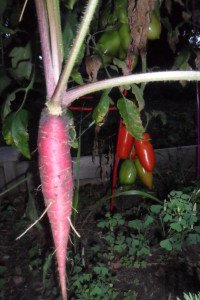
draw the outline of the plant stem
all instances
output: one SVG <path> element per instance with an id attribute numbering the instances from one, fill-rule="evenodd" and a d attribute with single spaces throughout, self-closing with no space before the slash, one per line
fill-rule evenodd
<path id="1" fill-rule="evenodd" d="M 52 98 L 52 102 L 59 102 L 59 100 L 63 95 L 64 92 L 67 87 L 66 86 L 78 55 L 81 47 L 88 32 L 88 29 L 98 3 L 98 0 L 89 0 L 81 23 L 75 40 L 69 56 L 67 60 L 59 81 L 54 94 Z"/>
<path id="2" fill-rule="evenodd" d="M 47 98 L 51 97 L 55 89 L 56 84 L 55 83 L 52 64 L 51 55 L 51 50 L 50 45 L 48 24 L 47 13 L 45 3 L 43 0 L 35 0 L 35 4 L 37 13 L 39 29 L 40 36 L 41 42 L 42 57 L 43 61 L 45 77 L 45 81 L 47 93 Z"/>
<path id="3" fill-rule="evenodd" d="M 56 83 L 58 82 L 61 71 L 63 57 L 62 40 L 61 29 L 60 18 L 59 1 L 57 0 L 48 0 L 46 1 L 47 5 L 47 9 L 49 22 L 50 35 L 51 45 L 51 54 L 53 67 L 54 77 Z"/>
<path id="4" fill-rule="evenodd" d="M 75 100 L 85 95 L 93 93 L 98 91 L 120 86 L 126 85 L 134 83 L 136 84 L 152 82 L 173 81 L 185 80 L 186 81 L 200 81 L 200 71 L 166 71 L 162 72 L 154 72 L 137 74 L 108 79 L 92 83 L 83 85 L 72 89 L 66 92 L 63 98 L 62 106 L 67 106 L 71 104 Z"/>

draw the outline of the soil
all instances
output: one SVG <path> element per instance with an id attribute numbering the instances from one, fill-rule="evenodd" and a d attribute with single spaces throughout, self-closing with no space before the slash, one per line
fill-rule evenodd
<path id="1" fill-rule="evenodd" d="M 27 207 L 27 194 L 23 193 L 11 198 L 5 198 L 1 200 L 0 241 L 0 299 L 15 300 L 49 300 L 60 299 L 53 295 L 53 291 L 57 285 L 56 272 L 54 261 L 48 273 L 50 279 L 50 284 L 45 290 L 42 281 L 43 267 L 45 263 L 47 253 L 52 250 L 52 243 L 46 218 L 42 223 L 42 230 L 34 227 L 20 239 L 16 241 L 16 237 L 24 231 L 33 222 L 28 218 Z M 116 274 L 116 281 L 114 286 L 119 292 L 123 292 L 131 290 L 137 294 L 137 298 L 131 298 L 129 299 L 148 300 L 170 300 L 174 299 L 178 296 L 183 300 L 183 292 L 188 292 L 197 293 L 200 285 L 200 258 L 199 245 L 195 245 L 180 252 L 167 253 L 159 248 L 155 249 L 137 266 L 133 267 L 123 267 L 116 258 L 114 262 L 108 264 L 109 268 Z M 99 235 L 99 230 L 96 225 L 99 216 L 102 215 L 102 206 L 97 205 L 97 200 L 101 198 L 101 195 L 105 195 L 108 187 L 88 185 L 82 188 L 81 195 L 84 203 L 79 211 L 78 221 L 75 227 L 81 236 L 81 245 L 88 249 L 86 252 L 86 258 L 93 237 Z M 123 213 L 125 207 L 116 202 L 116 211 Z M 36 203 L 42 199 L 37 194 Z M 51 292 L 46 296 L 47 288 Z M 129 208 L 131 203 L 126 203 Z M 87 222 L 83 222 L 87 216 Z M 124 298 L 118 297 L 119 300 Z"/>

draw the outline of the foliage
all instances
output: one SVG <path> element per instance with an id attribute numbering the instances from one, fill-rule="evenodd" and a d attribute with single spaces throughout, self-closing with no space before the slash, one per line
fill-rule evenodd
<path id="1" fill-rule="evenodd" d="M 94 298 L 99 300 L 108 299 L 115 299 L 118 294 L 113 287 L 114 280 L 115 278 L 110 271 L 106 265 L 102 263 L 96 263 L 98 264 L 87 271 L 85 271 L 85 263 L 83 255 L 83 250 L 82 252 L 82 256 L 78 255 L 80 254 L 75 255 L 71 261 L 72 267 L 70 275 L 71 297 L 70 299 L 83 299 L 85 300 Z"/>
<path id="2" fill-rule="evenodd" d="M 196 294 L 187 293 L 189 294 L 185 293 L 183 295 L 183 298 L 184 296 L 183 300 L 199 300 L 200 298 L 200 293 Z M 177 298 L 177 300 L 182 300 L 179 298 Z"/>
<path id="3" fill-rule="evenodd" d="M 95 267 L 86 269 L 83 264 L 84 256 L 78 256 L 73 259 L 71 282 L 77 297 L 81 299 L 96 298 L 94 299 L 116 298 L 117 292 L 113 287 L 115 277 L 106 265 L 118 259 L 123 266 L 138 266 L 137 262 L 146 260 L 151 251 L 150 245 L 149 232 L 154 226 L 162 229 L 162 238 L 159 245 L 167 251 L 180 250 L 187 244 L 194 244 L 200 242 L 196 199 L 185 193 L 172 191 L 162 205 L 145 206 L 145 212 L 126 218 L 119 214 L 106 214 L 106 218 L 98 223 L 98 228 L 103 231 L 101 250 L 96 243 L 91 249 L 97 254 L 97 263 Z M 15 8 L 13 0 L 8 0 L 1 3 L 0 18 L 2 35 L 1 46 L 2 61 L 0 72 L 2 77 L 0 88 L 4 102 L 1 108 L 2 125 L 2 131 L 4 139 L 7 144 L 18 148 L 25 157 L 30 158 L 28 127 L 29 123 L 29 110 L 32 114 L 30 98 L 35 98 L 35 93 L 40 100 L 40 109 L 43 105 L 44 87 L 40 88 L 42 74 L 39 60 L 40 54 L 37 48 L 35 32 L 29 31 L 18 23 L 18 13 L 21 9 L 19 0 Z M 104 33 L 98 31 L 109 29 L 112 35 L 115 27 L 117 39 L 118 37 L 118 30 L 122 23 L 127 23 L 127 6 L 122 12 L 117 11 L 113 1 L 109 1 L 108 5 L 103 8 L 103 1 L 97 12 L 97 17 L 88 32 L 88 36 L 78 55 L 71 77 L 70 86 L 86 84 L 87 80 L 82 73 L 83 68 L 83 56 L 88 55 L 102 55 L 102 69 L 101 78 L 111 77 L 107 69 L 111 69 L 111 76 L 121 72 L 126 75 L 132 72 L 132 68 L 128 68 L 125 63 L 126 53 L 122 53 L 123 58 L 120 62 L 119 52 L 122 41 L 117 40 L 117 49 L 109 49 L 109 63 L 105 62 L 104 58 L 105 53 L 99 53 L 98 43 Z M 141 113 L 145 108 L 144 93 L 145 85 L 134 85 L 127 87 L 131 100 L 125 97 L 118 99 L 117 106 L 129 132 L 140 140 L 144 129 L 144 123 L 141 117 Z M 64 58 L 68 58 L 71 48 L 71 44 L 74 39 L 81 10 L 77 8 L 78 4 L 74 1 L 63 1 L 63 24 Z M 189 69 L 190 56 L 197 53 L 186 47 L 174 56 L 174 63 L 172 69 Z M 105 91 L 93 115 L 93 118 L 97 124 L 102 122 L 109 108 L 110 100 L 109 92 Z M 169 18 L 165 18 L 162 22 L 167 29 L 170 48 L 176 53 L 181 24 L 176 24 L 175 28 L 172 28 Z M 42 260 L 38 252 L 37 246 L 33 245 L 29 252 L 29 270 L 34 271 L 41 268 Z M 72 119 L 70 131 L 72 146 L 78 148 L 74 124 Z M 48 254 L 43 270 L 43 280 L 44 282 L 52 260 Z M 15 210 L 12 206 L 6 207 L 9 216 L 13 217 Z M 142 71 L 146 71 L 146 58 L 141 57 Z M 29 216 L 36 218 L 34 205 L 31 209 L 34 213 Z M 127 31 L 126 41 L 131 40 L 129 31 Z M 108 12 L 112 15 L 111 22 L 106 10 L 109 6 Z M 182 13 L 189 13 L 188 9 L 182 9 Z M 188 22 L 185 18 L 185 23 L 190 23 L 191 15 Z M 111 46 L 111 39 L 106 46 Z M 29 209 L 33 202 L 29 202 Z M 5 283 L 0 281 L 1 287 Z M 5 271 L 1 269 L 1 274 Z M 126 298 L 130 297 L 127 293 Z M 136 99 L 132 100 L 134 95 Z"/>
<path id="4" fill-rule="evenodd" d="M 198 223 L 197 208 L 197 204 L 193 199 L 192 195 L 185 194 L 181 191 L 172 191 L 168 196 L 168 200 L 165 200 L 163 206 L 159 205 L 154 205 L 150 208 L 153 213 L 158 215 L 163 229 L 163 234 L 165 239 L 160 242 L 160 246 L 169 251 L 174 250 L 181 250 L 185 244 L 195 244 L 200 242 L 199 229 Z"/>
<path id="5" fill-rule="evenodd" d="M 41 67 L 41 54 L 38 45 L 36 26 L 29 26 L 29 16 L 33 4 L 30 4 L 31 9 L 27 7 L 23 16 L 23 22 L 19 23 L 19 16 L 22 10 L 21 2 L 15 3 L 16 10 L 13 10 L 13 0 L 2 1 L 0 14 L 1 18 L 2 43 L 1 58 L 2 59 L 0 71 L 1 78 L 0 91 L 3 94 L 2 99 L 4 103 L 1 108 L 1 112 L 3 126 L 7 128 L 6 133 L 3 132 L 3 136 L 7 144 L 17 147 L 22 154 L 30 158 L 28 127 L 30 118 L 32 118 L 32 107 L 29 105 L 36 92 L 39 96 L 40 108 L 42 107 L 44 99 L 44 89 Z M 118 4 L 110 0 L 106 5 L 101 1 L 87 37 L 78 55 L 75 66 L 71 75 L 70 87 L 77 84 L 80 85 L 88 81 L 83 71 L 84 63 L 83 58 L 98 55 L 98 43 L 102 36 L 107 32 L 120 31 L 122 27 L 127 29 L 125 32 L 126 36 L 127 46 L 130 43 L 130 33 L 127 16 L 127 0 L 122 4 Z M 166 9 L 165 16 L 159 13 L 160 7 L 163 14 L 165 3 L 160 1 L 156 1 L 156 13 L 159 17 L 163 26 L 163 30 L 167 32 L 168 42 L 174 53 L 173 58 L 173 66 L 168 66 L 174 70 L 178 69 L 187 70 L 191 67 L 191 57 L 195 54 L 194 50 L 197 46 L 195 43 L 195 37 L 190 29 L 190 25 L 192 16 L 190 5 L 183 6 L 179 3 L 178 8 L 182 13 L 182 19 L 173 24 L 172 9 L 166 5 Z M 144 95 L 145 86 L 134 84 L 125 88 L 129 89 L 129 99 L 119 99 L 118 104 L 119 110 L 129 131 L 134 135 L 140 139 L 146 125 L 140 114 L 146 110 Z M 62 27 L 62 35 L 64 51 L 64 59 L 68 58 L 71 48 L 71 46 L 76 34 L 79 22 L 79 15 L 83 10 L 83 5 L 82 1 L 70 0 L 68 1 L 61 1 Z M 127 47 L 120 39 L 120 47 L 115 55 L 111 55 L 111 60 L 107 66 L 101 66 L 100 73 L 103 78 L 115 76 L 121 73 L 128 74 L 134 70 L 127 70 L 127 63 L 125 58 L 127 53 Z M 184 138 L 190 134 L 188 130 L 185 135 L 186 128 L 174 131 L 174 126 L 178 126 L 176 121 L 169 130 L 170 134 L 166 141 L 167 145 L 172 142 L 180 140 L 180 132 L 182 132 Z M 29 112 L 29 118 L 24 119 L 20 132 L 20 137 L 16 136 L 11 129 L 16 126 L 17 121 L 16 117 L 20 115 L 22 110 Z M 104 117 L 108 109 L 108 102 L 104 97 L 105 105 L 99 103 L 100 112 L 94 112 L 94 118 L 97 123 Z M 140 64 L 139 57 L 132 59 Z M 74 136 L 74 130 L 71 130 L 72 140 Z M 178 122 L 178 125 L 189 123 L 186 122 Z M 108 42 L 108 45 L 112 44 L 112 39 Z M 147 46 L 151 51 L 151 43 Z M 71 145 L 77 147 L 76 143 Z M 36 22 L 35 18 L 32 23 Z M 139 65 L 138 70 L 142 67 Z M 131 118 L 129 114 L 131 111 Z"/>

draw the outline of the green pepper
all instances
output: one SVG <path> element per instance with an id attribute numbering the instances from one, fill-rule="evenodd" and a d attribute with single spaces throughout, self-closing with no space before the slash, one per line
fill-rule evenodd
<path id="1" fill-rule="evenodd" d="M 119 180 L 121 185 L 131 185 L 135 183 L 137 173 L 136 170 L 134 163 L 132 160 L 128 160 L 128 159 L 124 161 L 123 161 L 120 168 L 119 175 Z"/>
<path id="2" fill-rule="evenodd" d="M 147 37 L 149 40 L 153 40 L 158 39 L 160 38 L 161 30 L 161 24 L 159 19 L 155 11 L 153 11 L 152 14 L 150 24 L 149 23 L 149 28 Z"/>
<path id="3" fill-rule="evenodd" d="M 114 30 L 112 31 L 108 31 L 102 34 L 97 44 L 97 48 L 101 56 L 104 63 L 105 64 L 111 62 L 113 55 L 114 57 L 117 53 L 120 45 L 120 39 L 118 31 Z"/>
<path id="4" fill-rule="evenodd" d="M 119 30 L 118 29 L 121 45 L 121 47 L 126 53 L 131 42 L 131 36 L 129 24 L 124 23 L 120 25 Z"/>
<path id="5" fill-rule="evenodd" d="M 128 5 L 128 0 L 115 0 L 115 10 L 114 8 L 118 21 L 121 23 L 128 23 L 127 9 Z"/>

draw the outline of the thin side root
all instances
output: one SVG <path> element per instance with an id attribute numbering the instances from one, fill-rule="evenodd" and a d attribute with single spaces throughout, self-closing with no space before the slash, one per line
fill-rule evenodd
<path id="1" fill-rule="evenodd" d="M 23 236 L 34 226 L 42 219 L 52 204 L 52 203 L 51 201 L 40 217 L 32 224 L 19 236 L 15 239 L 18 240 Z"/>
<path id="2" fill-rule="evenodd" d="M 70 218 L 69 217 L 67 218 L 69 222 L 72 229 L 79 238 L 80 238 L 80 235 L 76 230 L 72 223 Z"/>
<path id="3" fill-rule="evenodd" d="M 19 18 L 19 21 L 20 23 L 23 17 L 24 12 L 28 2 L 28 0 L 25 0 L 25 2 L 23 6 L 22 11 Z"/>

